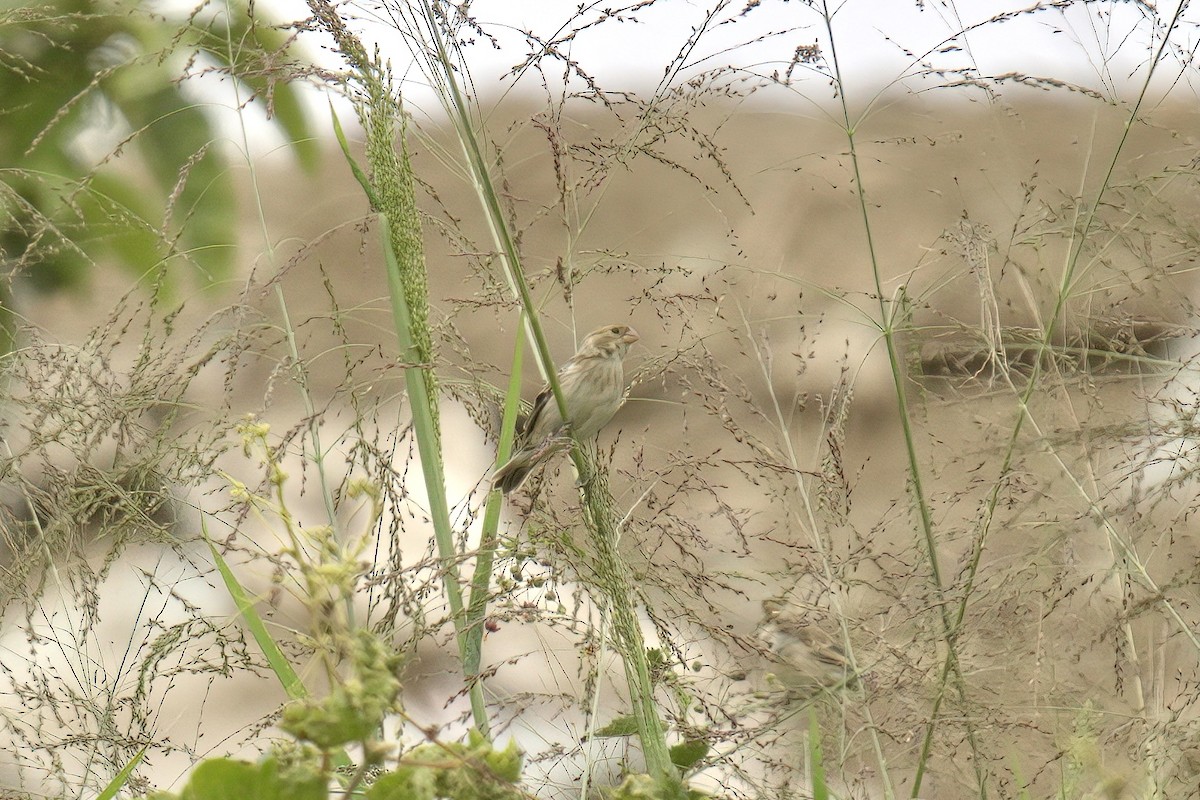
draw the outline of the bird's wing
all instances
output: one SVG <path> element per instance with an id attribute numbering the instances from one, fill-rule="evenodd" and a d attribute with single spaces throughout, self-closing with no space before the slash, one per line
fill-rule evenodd
<path id="1" fill-rule="evenodd" d="M 547 383 L 541 390 L 536 397 L 530 412 L 519 432 L 522 437 L 527 437 L 535 430 L 540 417 L 544 412 L 547 405 L 553 402 L 553 394 L 550 387 Z"/>

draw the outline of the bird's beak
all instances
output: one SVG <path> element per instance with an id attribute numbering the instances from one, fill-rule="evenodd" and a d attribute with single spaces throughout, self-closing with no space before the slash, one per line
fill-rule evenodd
<path id="1" fill-rule="evenodd" d="M 640 338 L 636 331 L 631 328 L 622 336 L 621 341 L 627 344 L 631 344 L 638 341 Z"/>

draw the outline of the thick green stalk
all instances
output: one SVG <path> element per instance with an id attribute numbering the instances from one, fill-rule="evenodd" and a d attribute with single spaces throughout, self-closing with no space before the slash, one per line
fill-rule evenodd
<path id="1" fill-rule="evenodd" d="M 619 646 L 625 665 L 627 681 L 648 772 L 656 777 L 677 780 L 678 772 L 671 761 L 663 727 L 659 722 L 645 646 L 636 612 L 636 587 L 617 547 L 618 534 L 611 496 L 601 474 L 593 468 L 579 442 L 575 441 L 570 455 L 578 473 L 584 520 L 597 547 L 600 561 L 595 572 L 601 577 L 601 590 L 608 596 Z M 447 94 L 443 97 L 465 152 L 477 190 L 511 288 L 520 301 L 540 369 L 547 381 L 562 418 L 570 419 L 553 360 L 528 285 L 481 147 L 434 11 L 427 0 L 421 0 L 430 36 L 441 72 L 439 85 Z"/>
<path id="2" fill-rule="evenodd" d="M 576 443 L 571 450 L 578 466 L 582 459 L 586 469 L 579 472 L 582 483 L 580 490 L 585 522 L 597 550 L 596 579 L 609 602 L 616 644 L 622 656 L 634 718 L 636 722 L 648 772 L 656 777 L 677 780 L 678 774 L 671 759 L 665 736 L 665 728 L 660 721 L 641 626 L 636 607 L 637 592 L 632 573 L 618 548 L 619 531 L 606 471 L 593 469 L 581 447 Z"/>
<path id="3" fill-rule="evenodd" d="M 416 207 L 415 185 L 407 148 L 401 135 L 397 155 L 395 120 L 402 117 L 398 99 L 393 96 L 389 75 L 378 61 L 367 58 L 364 46 L 346 27 L 332 6 L 319 0 L 310 0 L 309 6 L 353 68 L 366 98 L 355 105 L 367 137 L 367 152 L 372 174 L 369 179 L 355 163 L 335 116 L 335 129 L 346 158 L 380 219 L 393 316 L 403 362 L 407 364 L 405 377 L 438 554 L 442 567 L 442 578 L 456 633 L 456 641 L 465 666 L 469 662 L 468 627 L 458 569 L 458 556 L 450 520 L 441 447 L 437 381 L 434 373 L 432 339 L 428 319 L 428 290 L 420 218 Z M 474 722 L 482 733 L 490 729 L 477 671 L 478 657 L 474 673 L 466 670 Z"/>
<path id="4" fill-rule="evenodd" d="M 413 323 L 407 306 L 400 266 L 390 244 L 393 240 L 389 220 L 385 214 L 379 214 L 394 322 L 400 345 L 401 359 L 410 365 L 404 371 L 423 475 L 427 491 L 429 511 L 442 568 L 442 577 L 462 659 L 467 662 L 467 628 L 462 591 L 458 575 L 458 554 L 455 547 L 445 487 L 445 479 L 436 417 L 433 411 L 434 398 L 430 396 L 423 373 L 431 371 L 428 364 L 418 364 L 411 360 L 417 357 L 417 345 L 409 332 Z M 489 726 L 480 683 L 473 680 L 469 687 L 474 722 L 481 731 L 486 731 Z"/>

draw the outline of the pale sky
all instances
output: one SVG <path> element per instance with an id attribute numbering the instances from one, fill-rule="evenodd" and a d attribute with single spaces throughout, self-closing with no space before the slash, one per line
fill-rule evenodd
<path id="1" fill-rule="evenodd" d="M 905 0 L 847 0 L 830 6 L 839 59 L 849 88 L 871 93 L 903 74 L 916 72 L 915 61 L 929 52 L 936 68 L 960 68 L 975 63 L 985 75 L 1022 73 L 1077 81 L 1095 89 L 1139 83 L 1155 42 L 1150 7 L 1137 3 L 1076 3 L 1064 10 L 1049 7 L 1034 13 L 1014 13 L 1034 7 L 1030 0 L 971 0 L 957 3 Z M 818 43 L 828 63 L 833 55 L 820 3 L 766 1 L 743 15 L 746 0 L 730 3 L 663 0 L 638 12 L 636 21 L 610 21 L 587 27 L 615 4 L 607 0 L 576 18 L 578 4 L 559 0 L 476 0 L 470 11 L 499 42 L 501 50 L 481 42 L 467 51 L 480 93 L 511 84 L 505 74 L 529 48 L 519 30 L 531 30 L 543 38 L 581 27 L 570 45 L 570 55 L 608 88 L 651 91 L 663 77 L 664 67 L 681 52 L 694 28 L 707 27 L 677 83 L 708 69 L 733 65 L 765 74 L 784 67 L 798 46 Z M 405 58 L 402 42 L 383 24 L 362 24 L 361 33 L 378 38 L 398 66 Z M 1194 10 L 1171 38 L 1188 51 L 1196 46 L 1200 10 Z M 826 78 L 815 76 L 802 91 L 828 95 Z M 911 89 L 930 88 L 944 80 L 909 80 Z M 1175 4 L 1160 8 L 1160 26 L 1170 20 Z M 980 23 L 1003 14 L 1015 14 L 1004 22 Z M 537 89 L 536 77 L 528 76 L 531 92 Z M 1179 73 L 1168 66 L 1163 77 Z"/>
<path id="2" fill-rule="evenodd" d="M 951 72 L 923 76 L 922 61 L 939 70 L 960 70 L 974 65 L 987 77 L 1018 74 L 1062 80 L 1126 100 L 1137 95 L 1164 28 L 1176 12 L 1176 2 L 1161 6 L 1157 18 L 1145 2 L 1074 3 L 1061 10 L 1050 0 L 1037 5 L 1028 0 L 966 0 L 956 3 L 908 0 L 847 0 L 831 6 L 833 39 L 851 103 L 860 108 L 881 90 L 892 88 L 902 93 L 920 92 L 937 97 L 983 97 L 978 91 L 940 88 L 959 79 Z M 729 81 L 782 71 L 799 46 L 818 45 L 827 66 L 834 53 L 819 2 L 766 0 L 743 15 L 746 0 L 730 3 L 662 0 L 637 12 L 637 20 L 594 23 L 613 2 L 609 0 L 586 7 L 562 0 L 475 0 L 469 10 L 500 47 L 480 37 L 466 51 L 476 94 L 493 101 L 506 91 L 544 94 L 539 75 L 531 71 L 515 82 L 510 72 L 533 47 L 521 32 L 529 29 L 544 40 L 577 31 L 563 49 L 607 90 L 634 90 L 648 97 L 663 79 L 664 70 L 685 48 L 694 29 L 706 27 L 698 45 L 688 51 L 670 85 L 677 86 L 711 69 L 737 67 Z M 419 117 L 441 115 L 437 99 L 413 64 L 404 39 L 381 11 L 360 2 L 338 6 L 344 15 L 356 15 L 355 30 L 369 44 L 378 44 L 404 82 L 406 110 Z M 1151 103 L 1169 93 L 1175 102 L 1197 102 L 1197 70 L 1180 65 L 1200 43 L 1200 6 L 1185 13 L 1172 33 L 1171 42 L 1182 53 L 1165 57 L 1158 71 Z M 762 100 L 784 103 L 803 113 L 835 101 L 829 77 L 808 66 L 799 66 L 791 89 L 774 88 L 758 95 Z M 322 36 L 302 36 L 311 57 L 333 70 L 342 66 Z M 295 19 L 309 14 L 303 0 L 276 0 L 276 18 Z M 279 147 L 277 136 L 253 120 L 240 120 L 253 126 L 255 146 Z M 326 97 L 312 92 L 318 129 L 328 131 Z M 553 90 L 561 91 L 562 63 L 544 61 Z M 343 104 L 343 119 L 353 120 L 353 112 Z M 1017 88 L 1010 78 L 1007 91 L 1036 91 Z M 983 22 L 1007 14 L 1003 22 Z"/>

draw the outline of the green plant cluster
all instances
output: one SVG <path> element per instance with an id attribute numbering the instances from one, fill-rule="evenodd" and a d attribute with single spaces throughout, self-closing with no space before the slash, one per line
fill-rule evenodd
<path id="1" fill-rule="evenodd" d="M 286 763 L 276 756 L 270 756 L 257 763 L 224 758 L 216 758 L 203 761 L 194 768 L 185 787 L 177 794 L 166 792 L 155 792 L 146 796 L 146 800 L 322 800 L 328 797 L 328 777 L 316 768 L 318 763 L 315 758 L 299 762 Z"/>
<path id="2" fill-rule="evenodd" d="M 171 266 L 170 274 L 194 272 L 202 286 L 227 277 L 232 266 L 239 218 L 232 177 L 233 155 L 222 139 L 217 121 L 178 78 L 182 66 L 196 64 L 195 76 L 206 70 L 231 76 L 244 102 L 261 98 L 271 121 L 307 170 L 315 166 L 317 151 L 297 85 L 290 82 L 296 69 L 289 56 L 290 34 L 251 12 L 250 4 L 202 5 L 188 17 L 169 22 L 137 2 L 56 0 L 34 6 L 0 8 L 0 92 L 6 111 L 0 117 L 0 306 L 8 316 L 16 280 L 46 293 L 85 287 L 98 265 L 115 265 L 137 278 L 157 274 L 159 265 Z"/>
<path id="3" fill-rule="evenodd" d="M 495 749 L 489 741 L 476 731 L 471 731 L 466 743 L 426 744 L 416 748 L 404 756 L 398 768 L 377 778 L 366 792 L 367 800 L 435 800 L 440 797 L 456 800 L 518 800 L 527 796 L 514 785 L 521 777 L 522 755 L 513 742 L 502 750 Z"/>
<path id="4" fill-rule="evenodd" d="M 250 417 L 237 426 L 247 457 L 261 452 L 271 498 L 254 493 L 241 482 L 231 479 L 233 496 L 262 515 L 282 524 L 288 544 L 280 555 L 294 567 L 278 576 L 281 581 L 295 586 L 312 619 L 314 633 L 304 639 L 324 669 L 330 689 L 322 696 L 312 695 L 298 679 L 215 546 L 212 552 L 246 621 L 293 700 L 284 707 L 279 727 L 296 741 L 277 745 L 259 763 L 223 758 L 206 759 L 195 767 L 179 794 L 155 792 L 146 800 L 324 800 L 333 785 L 346 794 L 357 792 L 371 800 L 415 800 L 445 798 L 468 800 L 503 800 L 525 796 L 513 787 L 521 775 L 522 755 L 514 743 L 496 751 L 486 736 L 472 730 L 466 743 L 429 742 L 402 753 L 387 770 L 393 748 L 382 740 L 388 716 L 404 716 L 399 704 L 401 658 L 381 635 L 353 624 L 346 610 L 355 597 L 368 563 L 360 558 L 381 513 L 377 493 L 360 481 L 350 487 L 347 498 L 368 498 L 373 510 L 361 533 L 339 542 L 331 526 L 304 527 L 298 524 L 286 504 L 287 473 L 282 468 L 280 451 L 270 443 L 270 427 Z M 344 747 L 360 746 L 362 756 L 354 769 Z"/>
<path id="5" fill-rule="evenodd" d="M 513 743 L 503 750 L 497 750 L 480 734 L 472 732 L 467 743 L 424 744 L 403 755 L 397 768 L 377 773 L 359 795 L 370 800 L 518 800 L 528 796 L 515 786 L 521 775 L 522 755 Z M 257 763 L 225 758 L 207 759 L 192 771 L 187 783 L 179 793 L 157 792 L 147 795 L 145 800 L 325 800 L 331 796 L 329 773 L 322 769 L 321 753 L 313 748 L 300 748 L 295 750 L 275 752 Z M 664 795 L 618 794 L 613 797 L 664 797 Z"/>
<path id="6" fill-rule="evenodd" d="M 379 637 L 364 629 L 351 633 L 349 659 L 352 677 L 336 685 L 327 696 L 318 700 L 306 699 L 295 701 L 285 709 L 280 726 L 284 731 L 325 751 L 370 739 L 382 726 L 386 715 L 393 710 L 401 685 L 396 673 L 401 660 Z"/>

